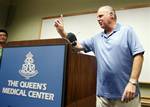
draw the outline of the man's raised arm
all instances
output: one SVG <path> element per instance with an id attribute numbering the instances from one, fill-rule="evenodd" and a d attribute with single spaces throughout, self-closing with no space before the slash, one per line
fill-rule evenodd
<path id="1" fill-rule="evenodd" d="M 83 48 L 77 40 L 76 36 L 72 33 L 67 33 L 64 29 L 64 27 L 63 16 L 61 15 L 62 16 L 54 21 L 54 25 L 57 31 L 63 39 L 64 38 L 65 38 L 69 40 L 73 47 L 83 50 Z"/>

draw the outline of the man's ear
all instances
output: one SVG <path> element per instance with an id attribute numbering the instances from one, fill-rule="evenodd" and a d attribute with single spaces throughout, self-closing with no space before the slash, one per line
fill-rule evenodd
<path id="1" fill-rule="evenodd" d="M 112 19 L 115 19 L 114 13 L 112 12 L 110 12 L 110 17 L 111 15 Z"/>

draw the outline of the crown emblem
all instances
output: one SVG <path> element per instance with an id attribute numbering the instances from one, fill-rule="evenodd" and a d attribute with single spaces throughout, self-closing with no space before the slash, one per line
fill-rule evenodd
<path id="1" fill-rule="evenodd" d="M 38 72 L 35 68 L 34 60 L 33 57 L 34 55 L 30 52 L 29 51 L 26 55 L 26 59 L 24 60 L 24 64 L 22 64 L 22 69 L 19 70 L 19 74 L 27 79 L 31 79 L 30 78 L 35 76 L 39 73 Z"/>

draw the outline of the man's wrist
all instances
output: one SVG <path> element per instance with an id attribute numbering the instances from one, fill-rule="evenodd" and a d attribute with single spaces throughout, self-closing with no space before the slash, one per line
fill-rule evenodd
<path id="1" fill-rule="evenodd" d="M 138 81 L 137 83 L 137 80 L 133 79 L 130 79 L 129 82 L 134 85 L 137 85 Z"/>

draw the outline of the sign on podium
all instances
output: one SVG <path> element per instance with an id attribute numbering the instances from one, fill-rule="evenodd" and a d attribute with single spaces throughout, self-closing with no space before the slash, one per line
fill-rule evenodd
<path id="1" fill-rule="evenodd" d="M 65 65 L 66 57 L 66 45 L 62 44 L 63 45 L 59 44 L 60 45 L 53 45 L 33 46 L 11 47 L 7 47 L 3 49 L 3 55 L 1 60 L 0 75 L 0 106 L 3 107 L 63 107 L 64 99 L 64 90 L 63 88 L 65 84 L 64 83 L 64 79 L 66 68 L 66 63 Z"/>

